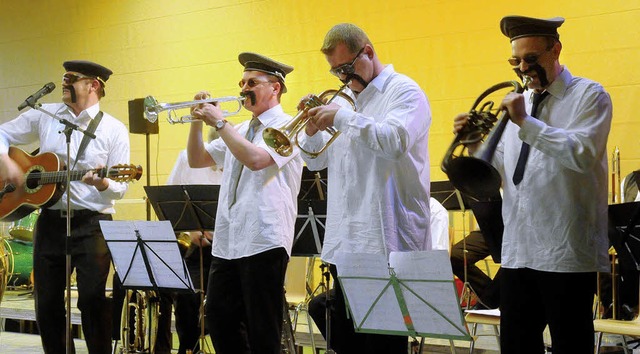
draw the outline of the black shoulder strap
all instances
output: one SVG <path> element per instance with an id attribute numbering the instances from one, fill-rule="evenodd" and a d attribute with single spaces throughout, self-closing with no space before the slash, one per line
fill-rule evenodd
<path id="1" fill-rule="evenodd" d="M 81 144 L 78 150 L 72 170 L 80 159 L 82 158 L 87 146 L 91 139 L 87 134 L 84 134 Z M 103 116 L 103 112 L 99 110 L 99 113 L 92 119 L 87 128 L 86 132 L 93 134 L 96 130 Z"/>

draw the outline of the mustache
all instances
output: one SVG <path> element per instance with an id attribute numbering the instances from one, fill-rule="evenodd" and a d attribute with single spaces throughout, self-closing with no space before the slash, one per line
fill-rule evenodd
<path id="1" fill-rule="evenodd" d="M 77 102 L 77 98 L 75 89 L 73 85 L 63 85 L 62 89 L 66 89 L 70 91 L 71 101 L 71 103 L 75 103 Z"/>
<path id="2" fill-rule="evenodd" d="M 346 85 L 353 80 L 357 80 L 365 89 L 368 86 L 369 82 L 365 81 L 362 77 L 357 74 L 353 73 L 355 74 L 351 74 L 345 77 L 345 79 L 341 80 L 342 83 Z"/>
<path id="3" fill-rule="evenodd" d="M 240 96 L 249 98 L 251 103 L 251 105 L 255 105 L 256 101 L 256 96 L 254 92 L 252 91 L 243 91 L 245 92 L 240 92 Z"/>
<path id="4" fill-rule="evenodd" d="M 542 87 L 548 86 L 549 82 L 547 78 L 546 71 L 543 67 L 536 63 L 529 66 L 528 70 L 522 71 L 518 68 L 513 69 L 516 74 L 522 80 L 524 75 L 530 76 L 530 74 L 535 72 L 539 80 Z"/>

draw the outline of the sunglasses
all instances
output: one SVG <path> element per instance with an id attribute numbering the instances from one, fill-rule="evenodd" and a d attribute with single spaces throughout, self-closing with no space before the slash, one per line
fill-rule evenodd
<path id="1" fill-rule="evenodd" d="M 350 63 L 346 64 L 343 64 L 335 68 L 330 69 L 330 73 L 338 77 L 342 75 L 346 76 L 355 73 L 355 69 L 354 67 L 355 63 L 359 57 L 363 52 L 365 48 L 364 46 L 356 55 L 354 59 Z"/>
<path id="2" fill-rule="evenodd" d="M 259 85 L 264 84 L 270 83 L 274 83 L 276 82 L 266 80 L 266 81 L 254 79 L 253 78 L 246 81 L 244 80 L 239 81 L 238 85 L 239 85 L 240 88 L 244 88 L 245 85 L 249 87 L 249 88 L 253 88 Z"/>
<path id="3" fill-rule="evenodd" d="M 552 46 L 548 48 L 542 53 L 538 54 L 529 54 L 522 58 L 514 57 L 509 58 L 508 60 L 509 64 L 515 67 L 520 65 L 523 61 L 528 65 L 531 65 L 536 64 L 540 56 L 549 51 L 554 47 Z"/>
<path id="4" fill-rule="evenodd" d="M 86 76 L 79 74 L 69 73 L 65 73 L 62 78 L 62 82 L 66 84 L 73 84 L 78 81 L 82 79 L 97 79 L 94 77 Z"/>

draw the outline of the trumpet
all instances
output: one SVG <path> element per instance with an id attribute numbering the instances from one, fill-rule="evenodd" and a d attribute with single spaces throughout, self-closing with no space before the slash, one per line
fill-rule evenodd
<path id="1" fill-rule="evenodd" d="M 310 118 L 306 114 L 309 109 L 331 103 L 336 97 L 340 97 L 346 100 L 355 111 L 356 108 L 355 101 L 348 95 L 342 91 L 349 85 L 345 84 L 337 90 L 333 89 L 326 90 L 317 96 L 313 95 L 305 104 L 304 108 L 298 112 L 294 118 L 286 124 L 278 129 L 274 128 L 266 128 L 263 132 L 263 138 L 266 144 L 275 151 L 282 156 L 289 156 L 293 151 L 294 143 L 303 152 L 311 158 L 315 158 L 325 151 L 328 146 L 337 138 L 340 132 L 331 126 L 324 130 L 332 136 L 323 147 L 318 151 L 308 151 L 300 147 L 298 140 L 298 134 L 307 124 Z M 325 99 L 330 96 L 328 100 Z"/>
<path id="2" fill-rule="evenodd" d="M 247 98 L 243 96 L 238 97 L 234 96 L 229 96 L 173 103 L 160 103 L 152 96 L 147 96 L 144 100 L 144 113 L 145 117 L 149 122 L 154 123 L 157 121 L 159 112 L 168 111 L 168 115 L 167 119 L 170 124 L 180 124 L 189 123 L 202 120 L 196 119 L 191 115 L 185 115 L 178 117 L 175 110 L 190 108 L 206 103 L 210 103 L 237 102 L 238 107 L 234 110 L 223 110 L 223 116 L 226 117 L 239 113 L 243 106 L 243 102 Z"/>

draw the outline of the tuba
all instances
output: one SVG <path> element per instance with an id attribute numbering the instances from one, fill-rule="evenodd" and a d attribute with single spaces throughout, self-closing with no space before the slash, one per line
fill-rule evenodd
<path id="1" fill-rule="evenodd" d="M 327 90 L 323 92 L 318 96 L 314 95 L 306 102 L 304 108 L 298 112 L 294 118 L 285 125 L 278 129 L 274 128 L 266 128 L 263 132 L 263 138 L 266 144 L 275 151 L 282 156 L 289 156 L 293 151 L 294 143 L 303 152 L 311 158 L 315 158 L 325 151 L 328 146 L 337 138 L 340 133 L 334 127 L 329 127 L 324 130 L 332 136 L 319 151 L 307 151 L 300 147 L 298 140 L 298 135 L 301 130 L 305 128 L 310 118 L 306 114 L 309 109 L 331 103 L 336 97 L 340 97 L 346 100 L 354 110 L 356 109 L 355 100 L 342 91 L 348 86 L 348 82 L 337 90 L 333 89 Z"/>
<path id="2" fill-rule="evenodd" d="M 154 353 L 158 328 L 159 310 L 159 299 L 154 291 L 128 290 L 127 289 L 122 311 L 121 333 L 122 347 L 121 353 Z"/>
<path id="3" fill-rule="evenodd" d="M 475 198 L 484 200 L 500 197 L 499 191 L 502 181 L 500 174 L 490 163 L 498 143 L 509 120 L 507 109 L 500 110 L 491 99 L 484 100 L 490 96 L 497 97 L 493 95 L 497 92 L 504 92 L 500 99 L 506 94 L 506 89 L 513 89 L 507 92 L 522 93 L 531 80 L 528 76 L 524 76 L 524 81 L 523 85 L 516 81 L 508 81 L 496 84 L 483 92 L 475 101 L 469 113 L 469 119 L 467 124 L 456 136 L 449 148 L 441 165 L 441 170 L 447 174 L 452 185 L 461 192 Z M 468 154 L 468 146 L 478 143 L 485 140 L 474 156 Z"/>

